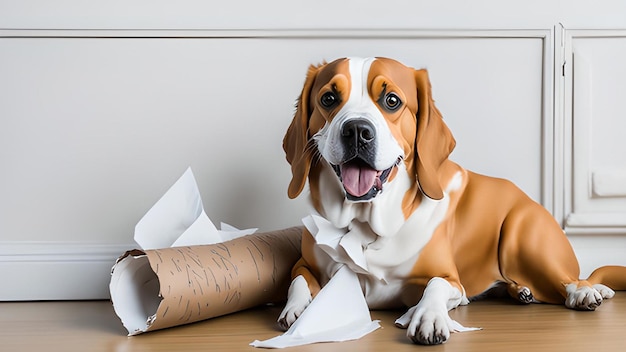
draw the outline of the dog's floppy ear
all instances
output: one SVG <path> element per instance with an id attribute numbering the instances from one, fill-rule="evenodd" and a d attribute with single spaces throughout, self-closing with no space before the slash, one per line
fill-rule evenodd
<path id="1" fill-rule="evenodd" d="M 443 191 L 439 179 L 439 168 L 455 147 L 456 142 L 451 132 L 444 122 L 441 114 L 435 105 L 432 97 L 431 86 L 427 71 L 423 69 L 414 71 L 417 90 L 418 109 L 417 116 L 417 133 L 415 145 L 416 151 L 417 178 L 421 189 L 424 194 L 430 198 L 437 200 L 443 198 Z"/>
<path id="2" fill-rule="evenodd" d="M 311 65 L 308 71 L 303 89 L 301 94 L 297 101 L 296 112 L 283 140 L 283 148 L 286 154 L 286 159 L 291 164 L 292 178 L 288 190 L 288 196 L 293 199 L 297 197 L 302 191 L 306 182 L 311 165 L 312 153 L 308 145 L 309 141 L 308 132 L 310 113 L 311 113 L 309 99 L 311 91 L 319 70 L 320 66 Z"/>

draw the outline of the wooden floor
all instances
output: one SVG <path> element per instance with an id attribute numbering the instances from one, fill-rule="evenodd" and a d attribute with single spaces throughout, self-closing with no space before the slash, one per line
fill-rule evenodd
<path id="1" fill-rule="evenodd" d="M 172 328 L 127 338 L 126 333 L 108 301 L 87 301 L 83 302 L 58 302 L 0 303 L 0 351 L 15 351 L 19 352 L 36 351 L 113 351 L 117 352 L 138 351 L 256 351 L 247 344 L 256 339 L 262 340 L 278 335 L 274 322 L 279 312 L 280 307 L 263 307 L 181 327 Z M 381 319 L 382 328 L 359 340 L 340 343 L 326 343 L 290 348 L 286 351 L 408 351 L 425 350 L 429 352 L 442 351 L 523 351 L 527 352 L 548 351 L 626 351 L 626 292 L 620 292 L 612 300 L 606 300 L 596 312 L 575 312 L 560 306 L 542 305 L 518 305 L 510 301 L 492 301 L 474 302 L 451 312 L 452 317 L 466 326 L 482 327 L 483 331 L 455 333 L 446 344 L 432 347 L 417 346 L 410 343 L 403 330 L 396 328 L 393 323 L 400 313 L 384 311 L 372 312 L 373 319 Z"/>

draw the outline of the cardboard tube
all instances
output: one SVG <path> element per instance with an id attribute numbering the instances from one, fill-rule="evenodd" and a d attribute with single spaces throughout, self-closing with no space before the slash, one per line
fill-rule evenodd
<path id="1" fill-rule="evenodd" d="M 261 305 L 285 300 L 290 282 L 290 271 L 300 256 L 301 227 L 294 227 L 282 230 L 245 236 L 218 244 L 129 251 L 120 257 L 113 268 L 110 289 L 114 308 L 130 335 L 191 323 Z"/>

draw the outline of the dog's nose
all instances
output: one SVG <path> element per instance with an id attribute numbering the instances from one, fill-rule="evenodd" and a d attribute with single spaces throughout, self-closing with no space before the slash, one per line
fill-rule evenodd
<path id="1" fill-rule="evenodd" d="M 362 146 L 369 143 L 375 139 L 376 135 L 374 127 L 369 121 L 361 119 L 353 119 L 346 122 L 345 123 L 342 128 L 341 133 L 342 138 L 346 146 L 352 146 L 357 147 Z"/>

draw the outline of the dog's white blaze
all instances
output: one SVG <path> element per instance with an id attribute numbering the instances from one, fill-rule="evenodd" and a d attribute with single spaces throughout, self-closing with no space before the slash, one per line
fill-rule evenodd
<path id="1" fill-rule="evenodd" d="M 356 106 L 351 107 L 353 108 L 358 106 L 361 104 L 369 105 L 367 101 L 371 102 L 368 95 L 367 80 L 368 73 L 372 63 L 376 59 L 372 58 L 349 58 L 349 69 L 351 80 L 351 84 L 352 88 L 349 97 L 349 102 Z"/>

